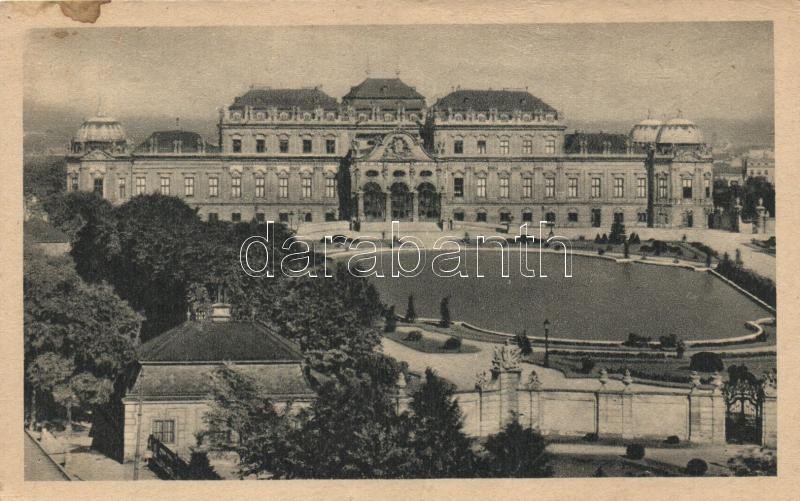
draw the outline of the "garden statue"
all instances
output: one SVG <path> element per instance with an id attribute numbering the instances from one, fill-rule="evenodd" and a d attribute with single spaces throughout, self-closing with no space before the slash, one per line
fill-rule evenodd
<path id="1" fill-rule="evenodd" d="M 505 343 L 500 346 L 496 346 L 494 349 L 492 364 L 493 364 L 493 370 L 510 370 L 519 369 L 520 356 L 521 351 L 518 347 L 511 345 L 510 340 L 506 339 Z"/>

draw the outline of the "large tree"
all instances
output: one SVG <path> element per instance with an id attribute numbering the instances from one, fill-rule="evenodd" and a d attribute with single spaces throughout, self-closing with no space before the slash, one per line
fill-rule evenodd
<path id="1" fill-rule="evenodd" d="M 137 314 L 106 285 L 88 285 L 77 276 L 69 257 L 50 257 L 31 249 L 26 249 L 24 263 L 24 331 L 26 394 L 32 422 L 36 421 L 37 395 L 47 396 L 66 408 L 68 416 L 74 407 L 87 410 L 106 401 L 111 393 L 114 379 L 133 358 L 142 318 Z"/>
<path id="2" fill-rule="evenodd" d="M 413 452 L 409 476 L 421 478 L 470 477 L 476 475 L 477 465 L 471 441 L 463 431 L 463 416 L 459 406 L 454 397 L 454 386 L 437 375 L 432 369 L 428 368 L 425 374 L 425 380 L 414 393 L 410 406 L 410 434 L 409 445 Z"/>

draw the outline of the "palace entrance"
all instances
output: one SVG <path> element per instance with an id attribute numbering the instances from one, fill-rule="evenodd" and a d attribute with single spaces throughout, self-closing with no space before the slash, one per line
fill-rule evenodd
<path id="1" fill-rule="evenodd" d="M 439 221 L 441 216 L 440 205 L 440 196 L 433 184 L 426 182 L 419 184 L 417 189 L 418 193 L 418 221 Z"/>
<path id="2" fill-rule="evenodd" d="M 741 366 L 731 374 L 731 379 L 724 388 L 724 394 L 726 405 L 726 441 L 730 443 L 742 443 L 761 444 L 762 430 L 763 391 L 762 386 L 755 376 Z"/>
<path id="3" fill-rule="evenodd" d="M 393 184 L 391 187 L 390 195 L 391 209 L 391 217 L 393 221 L 407 221 L 411 219 L 413 202 L 413 193 L 410 192 L 406 184 L 398 182 Z"/>
<path id="4" fill-rule="evenodd" d="M 385 208 L 386 198 L 384 193 L 378 183 L 370 182 L 364 185 L 363 190 L 363 198 L 364 216 L 366 221 L 383 221 L 385 218 Z"/>

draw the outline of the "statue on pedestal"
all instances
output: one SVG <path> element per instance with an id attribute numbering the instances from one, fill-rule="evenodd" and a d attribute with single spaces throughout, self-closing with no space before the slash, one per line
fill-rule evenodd
<path id="1" fill-rule="evenodd" d="M 510 344 L 510 340 L 507 338 L 503 345 L 494 347 L 493 360 L 492 359 L 493 370 L 498 371 L 502 370 L 506 371 L 519 369 L 521 350 L 517 347 Z"/>

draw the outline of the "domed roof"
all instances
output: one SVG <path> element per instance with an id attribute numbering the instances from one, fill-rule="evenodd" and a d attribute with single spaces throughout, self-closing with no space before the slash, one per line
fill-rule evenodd
<path id="1" fill-rule="evenodd" d="M 702 133 L 695 123 L 690 120 L 681 117 L 677 117 L 669 120 L 663 125 L 659 131 L 656 142 L 660 144 L 703 144 L 703 137 Z"/>
<path id="2" fill-rule="evenodd" d="M 82 124 L 75 134 L 74 139 L 75 142 L 120 142 L 126 140 L 125 132 L 120 123 L 113 118 L 104 116 L 97 116 L 88 119 Z"/>
<path id="3" fill-rule="evenodd" d="M 630 136 L 632 143 L 654 143 L 663 124 L 663 122 L 656 119 L 648 118 L 636 124 L 631 130 Z"/>

